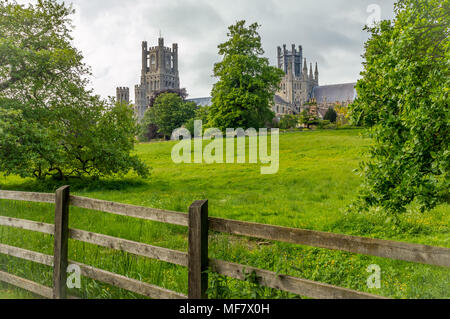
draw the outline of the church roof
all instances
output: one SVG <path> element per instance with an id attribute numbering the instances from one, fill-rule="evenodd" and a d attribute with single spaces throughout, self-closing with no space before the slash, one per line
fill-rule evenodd
<path id="1" fill-rule="evenodd" d="M 322 86 L 318 86 L 313 88 L 313 96 L 317 101 L 319 103 L 323 103 L 325 98 L 327 103 L 342 102 L 349 101 L 354 101 L 357 95 L 355 87 L 356 83 L 346 83 L 344 84 L 328 85 Z"/>
<path id="2" fill-rule="evenodd" d="M 288 102 L 283 99 L 283 98 L 278 95 L 275 95 L 274 100 L 275 103 L 278 104 L 289 104 Z"/>

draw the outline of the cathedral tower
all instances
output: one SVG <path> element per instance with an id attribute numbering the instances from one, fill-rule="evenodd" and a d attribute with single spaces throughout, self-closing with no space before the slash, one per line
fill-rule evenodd
<path id="1" fill-rule="evenodd" d="M 116 101 L 119 102 L 129 103 L 130 102 L 129 95 L 129 88 L 127 87 L 119 87 L 117 88 L 116 89 Z"/>
<path id="2" fill-rule="evenodd" d="M 277 58 L 278 68 L 284 71 L 285 75 L 282 80 L 280 87 L 280 91 L 276 94 L 289 105 L 292 113 L 296 113 L 300 112 L 303 106 L 310 98 L 313 88 L 318 85 L 318 78 L 319 76 L 317 62 L 314 74 L 313 73 L 313 67 L 311 62 L 309 68 L 306 60 L 303 56 L 303 50 L 302 46 L 298 46 L 298 50 L 293 43 L 290 51 L 285 46 L 277 48 Z"/>
<path id="3" fill-rule="evenodd" d="M 164 40 L 161 36 L 158 40 L 158 45 L 149 48 L 146 41 L 142 42 L 142 51 L 141 84 L 135 86 L 136 113 L 139 120 L 143 117 L 145 112 L 149 106 L 150 100 L 154 95 L 160 91 L 171 89 L 179 89 L 180 85 L 178 67 L 178 46 L 175 42 L 171 48 L 164 46 Z"/>

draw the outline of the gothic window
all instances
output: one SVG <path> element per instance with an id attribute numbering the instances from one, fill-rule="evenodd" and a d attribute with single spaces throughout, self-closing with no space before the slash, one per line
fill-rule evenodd
<path id="1" fill-rule="evenodd" d="M 166 67 L 167 69 L 171 69 L 172 62 L 171 55 L 167 55 L 166 58 Z"/>
<path id="2" fill-rule="evenodd" d="M 150 60 L 151 67 L 154 68 L 156 67 L 156 55 L 154 54 L 152 54 Z"/>

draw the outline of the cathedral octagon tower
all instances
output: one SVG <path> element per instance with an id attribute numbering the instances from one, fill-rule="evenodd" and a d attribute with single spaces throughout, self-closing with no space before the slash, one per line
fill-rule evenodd
<path id="1" fill-rule="evenodd" d="M 136 85 L 135 88 L 136 114 L 139 120 L 143 118 L 144 114 L 148 107 L 152 96 L 159 91 L 170 89 L 179 89 L 180 85 L 178 67 L 178 46 L 175 42 L 171 48 L 167 47 L 164 47 L 164 38 L 158 38 L 158 46 L 148 47 L 147 42 L 146 41 L 142 42 L 142 58 L 141 81 L 140 85 Z"/>

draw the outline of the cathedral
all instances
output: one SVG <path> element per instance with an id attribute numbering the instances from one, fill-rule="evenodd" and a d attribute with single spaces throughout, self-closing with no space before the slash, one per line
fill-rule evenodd
<path id="1" fill-rule="evenodd" d="M 285 75 L 281 82 L 280 89 L 276 94 L 273 106 L 273 110 L 277 116 L 285 114 L 298 114 L 303 106 L 310 100 L 313 88 L 318 86 L 319 80 L 318 66 L 316 62 L 315 66 L 315 70 L 313 75 L 313 67 L 311 62 L 310 65 L 309 72 L 306 58 L 303 58 L 303 51 L 302 46 L 298 46 L 298 51 L 294 44 L 289 51 L 284 44 L 283 48 L 279 47 L 277 49 L 277 58 L 278 68 L 284 71 Z"/>
<path id="2" fill-rule="evenodd" d="M 285 46 L 277 48 L 277 66 L 284 71 L 285 74 L 281 82 L 280 88 L 274 97 L 273 110 L 277 118 L 287 114 L 297 114 L 306 109 L 313 110 L 321 119 L 325 115 L 326 111 L 338 104 L 346 106 L 353 102 L 356 97 L 355 83 L 319 86 L 319 73 L 317 61 L 313 70 L 313 63 L 309 63 L 309 70 L 306 57 L 303 57 L 303 50 L 302 46 L 297 47 L 293 44 L 290 51 Z"/>
<path id="3" fill-rule="evenodd" d="M 149 47 L 146 41 L 142 42 L 142 59 L 140 84 L 135 86 L 135 111 L 138 121 L 142 119 L 153 95 L 159 91 L 171 89 L 180 89 L 180 85 L 178 67 L 178 46 L 175 42 L 171 48 L 164 46 L 164 39 L 160 37 L 157 46 Z M 129 102 L 129 88 L 118 87 L 116 91 L 116 101 L 122 101 Z"/>
<path id="4" fill-rule="evenodd" d="M 285 45 L 277 48 L 277 67 L 283 70 L 285 74 L 280 84 L 279 90 L 275 95 L 272 109 L 278 119 L 283 115 L 292 114 L 298 114 L 306 109 L 313 110 L 321 119 L 329 108 L 333 108 L 337 104 L 347 106 L 355 100 L 356 96 L 355 83 L 350 83 L 320 86 L 318 64 L 315 63 L 314 70 L 311 61 L 308 68 L 307 58 L 303 56 L 303 48 L 293 44 L 290 51 Z M 142 119 L 154 95 L 160 91 L 169 90 L 180 90 L 180 84 L 178 68 L 178 46 L 175 42 L 171 48 L 164 46 L 164 39 L 160 37 L 157 46 L 148 47 L 147 42 L 142 42 L 142 63 L 140 84 L 135 86 L 135 111 L 138 121 Z M 129 89 L 125 87 L 117 87 L 116 96 L 117 101 L 130 102 Z M 201 106 L 211 106 L 211 97 L 187 99 Z"/>

